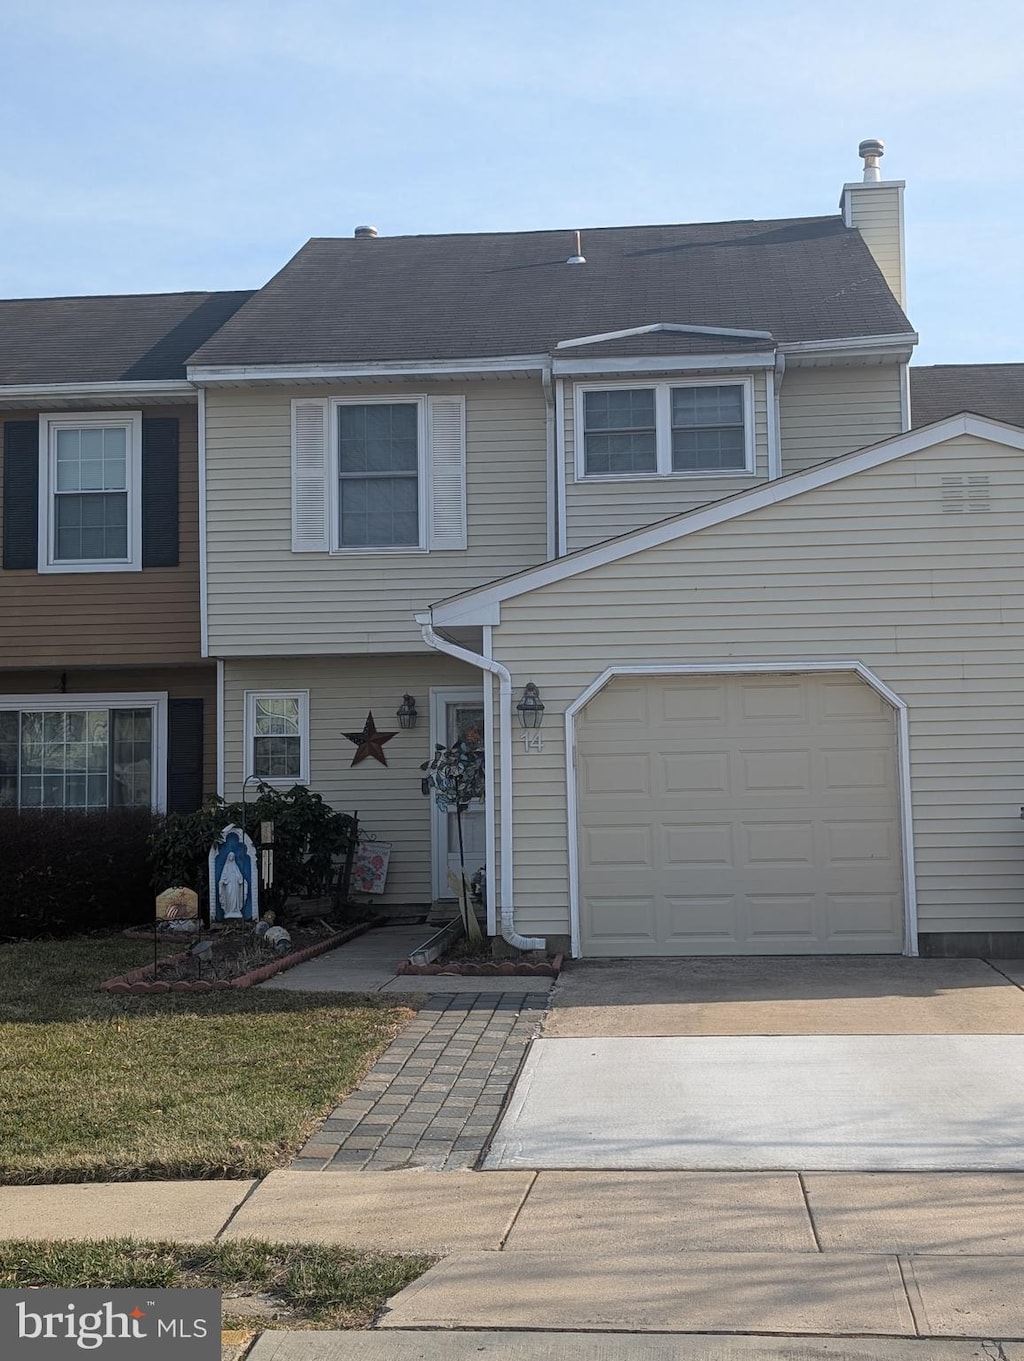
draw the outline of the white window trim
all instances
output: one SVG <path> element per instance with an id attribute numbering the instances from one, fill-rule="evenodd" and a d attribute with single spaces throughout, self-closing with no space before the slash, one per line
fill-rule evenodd
<path id="1" fill-rule="evenodd" d="M 386 395 L 333 397 L 329 400 L 329 482 L 330 554 L 338 556 L 394 555 L 424 553 L 428 551 L 428 529 L 431 500 L 429 443 L 428 400 L 425 394 L 390 394 Z M 417 479 L 418 501 L 418 542 L 414 545 L 390 545 L 343 547 L 340 543 L 340 502 L 339 429 L 338 410 L 343 406 L 358 406 L 371 404 L 404 405 L 417 405 Z"/>
<path id="2" fill-rule="evenodd" d="M 67 411 L 39 415 L 39 471 L 38 572 L 45 573 L 129 572 L 142 571 L 142 411 L 88 412 Z M 55 556 L 55 497 L 56 431 L 61 428 L 113 427 L 125 427 L 127 434 L 126 479 L 127 487 L 128 555 L 125 559 L 109 559 L 57 560 Z"/>
<path id="3" fill-rule="evenodd" d="M 54 694 L 50 692 L 43 695 L 0 695 L 0 711 L 67 711 L 81 709 L 134 709 L 149 708 L 153 715 L 153 733 L 151 807 L 154 812 L 164 812 L 166 808 L 167 770 L 167 729 L 168 697 L 166 692 L 126 692 L 74 693 Z"/>
<path id="4" fill-rule="evenodd" d="M 289 788 L 297 784 L 308 785 L 310 781 L 309 722 L 309 689 L 261 689 L 244 691 L 244 745 L 243 780 L 256 779 L 271 787 Z M 271 777 L 256 776 L 254 772 L 254 754 L 256 701 L 265 698 L 285 698 L 298 700 L 300 747 L 300 774 L 296 777 Z"/>
<path id="5" fill-rule="evenodd" d="M 698 378 L 677 378 L 652 381 L 641 378 L 576 383 L 574 390 L 574 422 L 575 478 L 577 482 L 623 483 L 667 479 L 694 480 L 742 478 L 753 476 L 756 470 L 756 447 L 754 423 L 754 381 L 752 375 L 717 375 Z M 743 388 L 744 438 L 745 462 L 743 469 L 712 469 L 685 471 L 672 469 L 670 389 L 699 386 L 735 386 Z M 655 395 L 657 472 L 613 474 L 590 474 L 585 471 L 584 393 L 616 389 L 651 390 Z"/>

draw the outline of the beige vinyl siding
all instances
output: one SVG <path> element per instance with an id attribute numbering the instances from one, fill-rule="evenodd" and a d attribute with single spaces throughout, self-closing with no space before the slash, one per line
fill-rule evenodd
<path id="1" fill-rule="evenodd" d="M 714 477 L 691 475 L 639 479 L 577 480 L 575 466 L 574 385 L 566 380 L 564 387 L 564 463 L 567 543 L 564 552 L 572 552 L 753 487 L 767 479 L 767 429 L 765 373 L 754 373 L 755 476 L 737 475 Z M 653 376 L 637 376 L 636 387 L 665 379 L 664 375 Z M 685 386 L 685 377 L 694 375 L 669 376 L 669 380 Z M 722 374 L 722 384 L 737 375 Z"/>
<path id="2" fill-rule="evenodd" d="M 148 668 L 134 667 L 67 670 L 65 674 L 70 709 L 75 694 L 92 693 L 102 694 L 164 692 L 171 698 L 201 698 L 203 702 L 203 797 L 215 795 L 217 778 L 216 763 L 216 667 L 209 663 L 204 666 Z M 54 670 L 0 669 L 0 695 L 54 695 L 60 677 Z"/>
<path id="3" fill-rule="evenodd" d="M 32 571 L 0 571 L 0 658 L 5 666 L 155 665 L 199 661 L 201 655 L 198 544 L 198 471 L 196 406 L 143 408 L 143 417 L 177 417 L 179 424 L 179 566 L 125 572 L 39 574 Z M 0 414 L 0 421 L 37 419 L 39 412 L 21 411 Z M 109 410 L 136 409 L 125 403 L 110 403 Z"/>
<path id="4" fill-rule="evenodd" d="M 788 367 L 779 395 L 782 472 L 786 475 L 902 433 L 901 368 L 896 362 L 883 365 L 828 367 Z"/>
<path id="5" fill-rule="evenodd" d="M 1024 796 L 1024 610 L 1017 587 L 1024 574 L 1024 469 L 1018 452 L 964 436 L 879 468 L 506 602 L 493 636 L 495 657 L 511 669 L 515 686 L 533 678 L 546 704 L 543 752 L 515 754 L 517 926 L 521 931 L 565 933 L 569 926 L 563 710 L 610 665 L 652 664 L 859 660 L 908 704 L 919 915 L 921 931 L 1024 930 L 1024 830 L 1018 812 Z M 969 472 L 989 477 L 990 512 L 942 512 L 944 479 Z"/>
<path id="6" fill-rule="evenodd" d="M 228 657 L 249 654 L 367 654 L 416 650 L 423 645 L 412 614 L 454 593 L 543 562 L 547 556 L 545 404 L 540 382 L 512 380 L 459 384 L 408 383 L 392 387 L 396 398 L 422 393 L 466 396 L 468 547 L 467 551 L 389 552 L 336 555 L 291 552 L 290 399 L 308 395 L 383 396 L 392 389 L 379 383 L 371 387 L 209 390 L 207 409 L 209 624 L 211 654 Z"/>
<path id="7" fill-rule="evenodd" d="M 849 225 L 858 229 L 896 299 L 905 307 L 904 253 L 902 244 L 903 188 L 899 185 L 876 184 L 863 186 L 853 185 L 847 191 Z"/>
<path id="8" fill-rule="evenodd" d="M 384 903 L 429 903 L 431 899 L 431 800 L 420 792 L 420 764 L 431 755 L 430 687 L 481 687 L 481 671 L 434 652 L 383 658 L 274 658 L 229 660 L 225 665 L 224 742 L 227 798 L 239 798 L 242 780 L 245 690 L 309 690 L 310 787 L 342 812 L 358 812 L 361 826 L 378 839 L 393 845 Z M 397 735 L 383 746 L 387 767 L 370 757 L 352 768 L 355 747 L 342 733 L 362 730 L 369 710 L 379 731 L 395 731 Z M 406 690 L 416 699 L 419 717 L 415 730 L 400 730 L 395 714 Z"/>

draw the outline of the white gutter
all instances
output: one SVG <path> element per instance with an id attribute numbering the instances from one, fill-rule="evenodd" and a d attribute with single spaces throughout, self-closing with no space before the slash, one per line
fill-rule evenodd
<path id="1" fill-rule="evenodd" d="M 852 354 L 894 350 L 911 349 L 920 341 L 917 332 L 908 332 L 877 336 L 837 338 L 813 341 L 780 342 L 779 349 L 785 354 L 795 357 L 802 355 Z"/>
<path id="2" fill-rule="evenodd" d="M 434 631 L 430 614 L 415 615 L 425 643 L 431 648 L 497 676 L 499 683 L 499 719 L 501 858 L 500 927 L 502 936 L 510 945 L 520 950 L 546 950 L 545 938 L 524 937 L 516 932 L 514 922 L 514 881 L 512 852 L 513 830 L 512 807 L 512 754 L 511 701 L 512 685 L 510 672 L 498 662 L 442 638 Z M 493 751 L 488 749 L 486 756 L 488 764 L 492 763 Z"/>
<path id="3" fill-rule="evenodd" d="M 188 379 L 198 383 L 249 383 L 263 381 L 316 381 L 330 379 L 368 379 L 398 377 L 442 378 L 461 375 L 500 373 L 540 373 L 551 360 L 547 354 L 522 355 L 453 359 L 433 359 L 373 362 L 356 364 L 308 363 L 261 365 L 192 365 L 187 368 Z"/>
<path id="4" fill-rule="evenodd" d="M 0 403 L 7 400 L 50 399 L 73 399 L 78 400 L 129 397 L 135 400 L 151 398 L 154 403 L 159 400 L 190 401 L 195 399 L 195 389 L 187 379 L 175 380 L 111 381 L 93 382 L 0 384 Z"/>
<path id="5" fill-rule="evenodd" d="M 209 657 L 208 612 L 207 511 L 206 415 L 205 389 L 200 388 L 198 392 L 198 411 L 197 420 L 198 442 L 198 481 L 199 519 L 198 523 L 201 649 L 201 657 Z"/>

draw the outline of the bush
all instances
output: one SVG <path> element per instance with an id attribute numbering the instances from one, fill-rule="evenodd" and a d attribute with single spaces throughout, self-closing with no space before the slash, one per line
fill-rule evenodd
<path id="1" fill-rule="evenodd" d="M 155 910 L 148 842 L 158 819 L 146 810 L 79 811 L 75 810 L 27 811 L 0 808 L 0 938 L 56 936 L 151 921 Z"/>
<path id="2" fill-rule="evenodd" d="M 181 885 L 195 889 L 204 903 L 208 897 L 208 855 L 226 825 L 243 826 L 258 848 L 261 821 L 273 822 L 274 886 L 260 893 L 261 910 L 279 909 L 288 896 L 315 897 L 332 891 L 338 864 L 358 835 L 354 818 L 336 811 L 317 793 L 298 785 L 285 792 L 260 784 L 257 796 L 244 805 L 215 799 L 195 813 L 168 815 L 155 829 L 149 841 L 155 890 Z"/>

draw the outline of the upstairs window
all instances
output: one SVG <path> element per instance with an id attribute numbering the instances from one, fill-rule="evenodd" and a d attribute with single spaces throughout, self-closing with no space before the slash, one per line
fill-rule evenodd
<path id="1" fill-rule="evenodd" d="M 641 387 L 582 385 L 577 389 L 577 428 L 581 433 L 577 455 L 577 478 L 627 478 L 687 475 L 751 474 L 755 470 L 752 419 L 753 382 L 746 378 L 729 382 L 656 383 Z"/>
<path id="2" fill-rule="evenodd" d="M 421 408 L 417 402 L 338 404 L 338 548 L 419 547 L 421 542 L 419 486 L 420 482 Z"/>
<path id="3" fill-rule="evenodd" d="M 40 419 L 40 540 L 39 571 L 135 571 L 141 567 L 141 416 L 134 412 L 92 416 L 78 413 L 65 416 L 48 415 Z"/>

